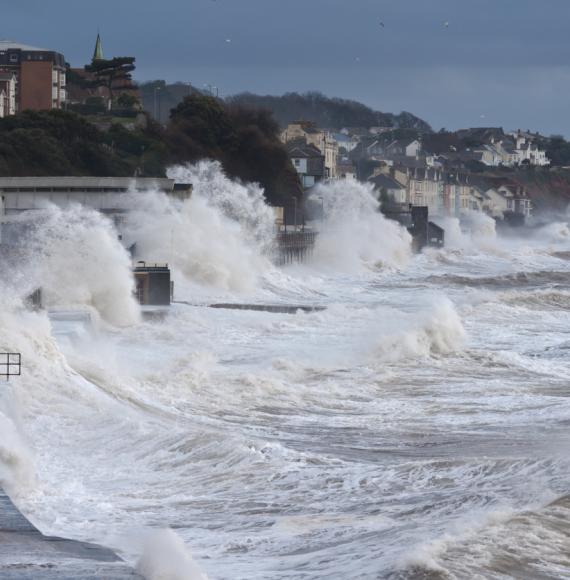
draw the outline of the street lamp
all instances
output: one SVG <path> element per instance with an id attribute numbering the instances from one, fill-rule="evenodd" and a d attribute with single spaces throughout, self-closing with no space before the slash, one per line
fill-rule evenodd
<path id="1" fill-rule="evenodd" d="M 295 197 L 293 197 L 294 205 L 294 223 L 295 233 L 297 230 L 297 198 Z"/>
<path id="2" fill-rule="evenodd" d="M 161 88 L 162 87 L 158 86 L 154 88 L 154 94 L 153 92 L 154 100 L 154 105 L 153 110 L 154 114 L 154 118 L 160 122 L 160 92 Z M 157 106 L 157 92 L 158 94 L 158 109 Z"/>

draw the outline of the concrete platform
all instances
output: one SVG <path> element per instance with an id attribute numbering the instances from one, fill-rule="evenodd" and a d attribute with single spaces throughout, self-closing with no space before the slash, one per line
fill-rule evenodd
<path id="1" fill-rule="evenodd" d="M 97 545 L 54 537 L 45 536 L 22 515 L 2 489 L 0 489 L 0 579 L 5 580 L 106 580 L 143 579 L 111 550 Z"/>

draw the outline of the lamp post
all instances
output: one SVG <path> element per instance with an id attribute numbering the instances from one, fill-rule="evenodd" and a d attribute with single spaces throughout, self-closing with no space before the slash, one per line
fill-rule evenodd
<path id="1" fill-rule="evenodd" d="M 154 108 L 153 106 L 154 117 L 159 123 L 160 121 L 160 92 L 161 88 L 162 87 L 158 86 L 154 88 L 153 97 L 154 95 Z M 158 108 L 157 105 L 157 92 L 158 94 Z"/>
<path id="2" fill-rule="evenodd" d="M 295 233 L 297 230 L 297 198 L 295 197 L 293 197 L 294 205 L 294 223 Z"/>

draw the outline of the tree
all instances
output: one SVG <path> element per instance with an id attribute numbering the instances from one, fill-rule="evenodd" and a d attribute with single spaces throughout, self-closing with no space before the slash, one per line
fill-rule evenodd
<path id="1" fill-rule="evenodd" d="M 119 96 L 117 100 L 118 105 L 126 109 L 134 109 L 139 103 L 138 99 L 133 95 L 128 93 L 122 92 Z"/>
<path id="2" fill-rule="evenodd" d="M 293 197 L 300 198 L 301 190 L 297 174 L 292 165 L 285 148 L 278 138 L 279 127 L 268 111 L 246 108 L 236 105 L 228 106 L 222 101 L 213 97 L 200 94 L 191 94 L 171 112 L 171 120 L 166 130 L 166 138 L 171 155 L 171 162 L 176 163 L 194 162 L 200 159 L 209 158 L 220 161 L 229 177 L 258 183 L 264 188 L 267 201 L 276 206 L 287 206 Z"/>
<path id="3" fill-rule="evenodd" d="M 97 85 L 106 87 L 109 93 L 110 101 L 110 105 L 114 97 L 114 89 L 119 87 L 124 88 L 132 83 L 132 73 L 136 68 L 134 64 L 136 59 L 133 57 L 115 57 L 112 59 L 99 59 L 95 60 L 89 65 L 84 66 L 86 71 L 93 74 Z"/>

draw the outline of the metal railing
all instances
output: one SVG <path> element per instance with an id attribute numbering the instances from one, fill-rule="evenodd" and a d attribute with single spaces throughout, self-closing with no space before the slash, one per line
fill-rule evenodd
<path id="1" fill-rule="evenodd" d="M 21 353 L 0 353 L 0 378 L 7 380 L 12 376 L 21 376 Z"/>

